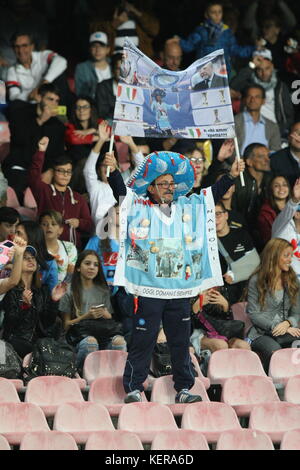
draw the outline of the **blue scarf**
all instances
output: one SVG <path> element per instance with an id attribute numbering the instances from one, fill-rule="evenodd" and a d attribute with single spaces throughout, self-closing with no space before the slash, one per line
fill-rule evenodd
<path id="1" fill-rule="evenodd" d="M 214 41 L 215 43 L 218 40 L 220 35 L 222 34 L 223 30 L 224 23 L 222 22 L 218 24 L 214 23 L 211 19 L 207 19 L 204 23 L 204 25 L 209 31 L 209 39 Z"/>

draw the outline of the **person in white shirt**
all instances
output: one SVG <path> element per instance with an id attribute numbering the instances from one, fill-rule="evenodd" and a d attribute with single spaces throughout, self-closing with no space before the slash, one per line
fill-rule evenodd
<path id="1" fill-rule="evenodd" d="M 109 209 L 115 205 L 117 201 L 115 199 L 111 188 L 108 183 L 106 173 L 106 167 L 103 163 L 103 160 L 108 149 L 108 140 L 110 137 L 110 128 L 105 120 L 98 126 L 99 138 L 88 158 L 83 171 L 88 192 L 89 193 L 92 218 L 96 226 L 101 219 L 108 213 Z M 135 144 L 132 137 L 127 137 L 120 137 L 121 142 L 127 144 L 133 158 L 133 162 L 128 169 L 124 164 L 122 175 L 126 184 L 135 167 L 139 166 L 144 161 L 144 156 Z"/>
<path id="2" fill-rule="evenodd" d="M 6 83 L 10 101 L 19 100 L 35 102 L 38 101 L 38 88 L 45 83 L 51 83 L 59 77 L 67 68 L 67 60 L 53 51 L 49 50 L 38 52 L 34 50 L 35 46 L 31 34 L 17 33 L 12 40 L 17 60 L 16 64 L 8 68 Z"/>

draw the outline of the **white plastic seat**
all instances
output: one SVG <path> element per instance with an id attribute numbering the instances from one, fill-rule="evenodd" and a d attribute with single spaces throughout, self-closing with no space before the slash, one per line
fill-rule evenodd
<path id="1" fill-rule="evenodd" d="M 300 406 L 285 402 L 279 401 L 280 402 L 267 403 L 254 406 L 250 415 L 249 428 L 267 433 L 269 435 L 273 442 L 280 442 L 285 432 L 295 429 L 300 429 Z"/>
<path id="2" fill-rule="evenodd" d="M 7 450 L 11 450 L 10 446 L 7 440 L 4 436 L 0 435 L 0 451 Z"/>
<path id="3" fill-rule="evenodd" d="M 296 375 L 300 375 L 300 348 L 285 348 L 276 351 L 272 354 L 270 362 L 268 374 L 272 379 L 274 383 L 279 384 L 286 385 L 289 378 Z"/>
<path id="4" fill-rule="evenodd" d="M 20 399 L 15 386 L 10 380 L 4 378 L 0 378 L 0 403 L 7 402 L 19 403 Z"/>
<path id="5" fill-rule="evenodd" d="M 246 450 L 274 450 L 273 444 L 269 436 L 261 431 L 249 429 L 242 429 L 240 430 L 230 431 L 226 431 L 221 434 L 219 438 L 217 443 L 216 450 L 239 450 L 237 451 Z"/>
<path id="6" fill-rule="evenodd" d="M 74 439 L 70 434 L 57 431 L 50 431 L 46 432 L 36 432 L 26 433 L 22 439 L 20 446 L 20 450 L 27 450 L 50 451 L 63 451 L 72 450 L 70 451 L 78 450 L 78 447 Z"/>
<path id="7" fill-rule="evenodd" d="M 267 376 L 263 368 L 260 360 L 257 354 L 252 351 L 243 349 L 226 349 L 215 351 L 211 356 L 208 368 L 208 376 L 210 379 L 212 384 L 224 384 L 225 380 L 231 377 L 245 375 Z"/>
<path id="8" fill-rule="evenodd" d="M 45 431 L 50 431 L 44 414 L 40 407 L 30 403 L 0 403 L 0 432 L 8 441 L 12 445 L 19 445 L 24 435 L 28 432 L 36 431 L 40 432 Z"/>
<path id="9" fill-rule="evenodd" d="M 283 436 L 281 441 L 280 450 L 300 450 L 300 427 L 299 429 L 295 429 L 290 431 L 287 431 Z"/>
<path id="10" fill-rule="evenodd" d="M 151 396 L 151 402 L 155 402 L 167 405 L 175 416 L 182 415 L 185 409 L 188 404 L 182 403 L 176 404 L 175 401 L 176 392 L 174 386 L 173 378 L 170 374 L 156 379 L 153 385 Z M 193 394 L 199 395 L 202 397 L 202 401 L 209 401 L 209 398 L 206 392 L 205 387 L 203 383 L 199 378 L 195 378 L 195 385 L 189 390 Z"/>
<path id="11" fill-rule="evenodd" d="M 275 402 L 280 400 L 273 384 L 269 378 L 261 376 L 236 376 L 228 379 L 224 382 L 221 399 L 222 402 L 226 403 L 234 408 L 238 416 L 248 416 L 255 405 L 267 402 Z"/>
<path id="12" fill-rule="evenodd" d="M 300 375 L 296 375 L 298 376 L 291 377 L 289 378 L 285 387 L 284 394 L 284 400 L 290 403 L 300 405 Z"/>
<path id="13" fill-rule="evenodd" d="M 60 405 L 57 410 L 54 417 L 53 430 L 70 433 L 78 444 L 84 444 L 92 433 L 96 431 L 109 430 L 114 430 L 114 427 L 108 412 L 106 408 L 98 403 L 85 402 L 71 403 Z"/>
<path id="14" fill-rule="evenodd" d="M 136 434 L 130 432 L 119 430 L 112 431 L 100 431 L 92 433 L 89 437 L 86 443 L 85 450 L 144 450 L 143 446 L 139 438 Z"/>
<path id="15" fill-rule="evenodd" d="M 170 431 L 166 431 L 160 432 L 155 436 L 151 446 L 151 450 L 210 450 L 206 439 L 204 435 L 199 432 L 191 430 L 180 429 L 178 430 Z"/>
<path id="16" fill-rule="evenodd" d="M 108 410 L 111 416 L 118 416 L 121 409 L 124 405 L 124 399 L 126 396 L 123 385 L 123 381 L 122 377 L 100 377 L 96 379 L 92 382 L 90 386 L 89 397 L 89 401 L 99 403 L 105 406 Z M 145 403 L 148 401 L 144 393 L 142 393 L 142 399 Z"/>
<path id="17" fill-rule="evenodd" d="M 127 358 L 127 353 L 123 351 L 111 350 L 103 350 L 99 351 L 96 351 L 89 354 L 88 355 L 85 360 L 83 370 L 83 376 L 89 384 L 99 377 L 106 377 L 123 376 L 124 371 Z"/>
<path id="18" fill-rule="evenodd" d="M 244 335 L 246 336 L 248 331 L 253 325 L 249 316 L 247 312 L 246 313 L 247 302 L 237 302 L 239 303 L 232 304 L 231 307 L 234 319 L 237 320 L 243 321 L 245 325 L 244 330 Z"/>
<path id="19" fill-rule="evenodd" d="M 237 430 L 241 429 L 239 421 L 235 412 L 232 407 L 224 403 L 212 402 L 199 402 L 188 405 L 183 413 L 181 427 L 183 429 L 189 429 L 201 432 L 206 438 L 208 442 L 216 442 L 223 431 L 232 430 Z"/>
<path id="20" fill-rule="evenodd" d="M 138 402 L 140 403 L 133 403 L 123 406 L 120 412 L 118 422 L 118 429 L 128 431 L 137 434 L 143 443 L 151 443 L 156 434 L 161 431 L 177 430 L 178 429 L 173 415 L 169 408 L 165 405 L 150 402 L 144 403 Z"/>
<path id="21" fill-rule="evenodd" d="M 75 402 L 83 402 L 84 400 L 78 385 L 73 379 L 61 376 L 41 376 L 33 379 L 28 383 L 25 395 L 25 402 L 33 403 L 41 407 L 44 412 L 46 417 L 53 416 L 57 410 L 58 406 L 64 403 Z"/>

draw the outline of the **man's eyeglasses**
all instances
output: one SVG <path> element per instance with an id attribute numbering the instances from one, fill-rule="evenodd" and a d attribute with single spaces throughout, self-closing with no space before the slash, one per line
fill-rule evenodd
<path id="1" fill-rule="evenodd" d="M 84 105 L 82 106 L 78 105 L 77 107 L 76 105 L 76 110 L 80 111 L 81 110 L 86 110 L 90 109 L 90 105 Z"/>
<path id="2" fill-rule="evenodd" d="M 190 157 L 190 161 L 194 163 L 206 161 L 205 160 L 204 158 L 196 158 L 192 157 L 191 159 Z"/>
<path id="3" fill-rule="evenodd" d="M 72 170 L 71 170 L 55 169 L 54 171 L 62 175 L 69 176 L 73 175 L 72 174 Z"/>
<path id="4" fill-rule="evenodd" d="M 218 211 L 220 212 L 215 212 L 215 216 L 218 217 L 219 217 L 227 211 Z"/>
<path id="5" fill-rule="evenodd" d="M 164 189 L 168 189 L 171 188 L 176 189 L 178 185 L 179 184 L 177 184 L 173 182 L 169 183 L 170 182 L 163 182 L 161 183 L 156 183 L 156 186 L 160 186 L 164 188 Z"/>

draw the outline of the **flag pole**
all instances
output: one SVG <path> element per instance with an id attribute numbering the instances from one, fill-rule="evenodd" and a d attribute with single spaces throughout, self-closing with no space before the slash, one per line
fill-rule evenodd
<path id="1" fill-rule="evenodd" d="M 240 153 L 238 143 L 237 137 L 234 138 L 235 150 L 236 156 L 239 162 L 240 158 L 241 160 Z M 241 186 L 244 187 L 245 187 L 244 177 L 243 172 L 240 172 L 240 176 Z"/>
<path id="2" fill-rule="evenodd" d="M 111 135 L 109 150 L 109 153 L 112 153 L 113 148 L 114 138 L 115 137 L 113 131 Z M 110 175 L 110 168 L 109 166 L 107 168 L 106 175 L 107 179 Z"/>

